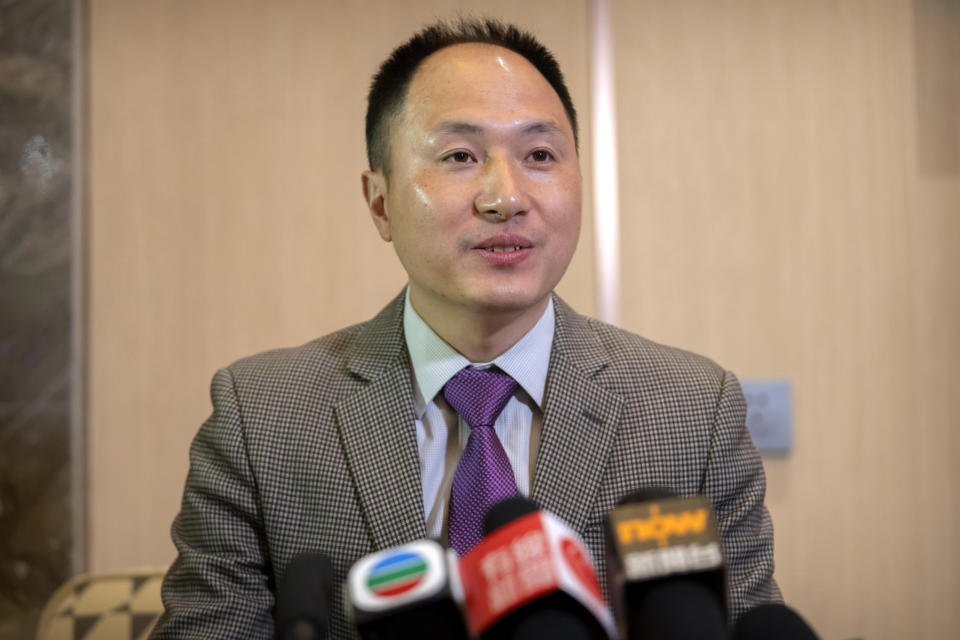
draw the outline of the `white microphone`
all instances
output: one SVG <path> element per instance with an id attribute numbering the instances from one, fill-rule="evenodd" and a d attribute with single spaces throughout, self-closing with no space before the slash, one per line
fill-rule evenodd
<path id="1" fill-rule="evenodd" d="M 458 575 L 455 553 L 432 540 L 419 540 L 411 543 L 365 556 L 350 569 L 347 579 L 347 615 L 352 618 L 359 634 L 365 640 L 401 640 L 440 637 L 456 640 L 469 638 L 462 610 L 463 594 Z"/>

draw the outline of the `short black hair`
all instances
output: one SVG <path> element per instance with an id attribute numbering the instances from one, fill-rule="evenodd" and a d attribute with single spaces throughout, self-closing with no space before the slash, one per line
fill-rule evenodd
<path id="1" fill-rule="evenodd" d="M 467 43 L 481 43 L 495 45 L 512 51 L 526 58 L 541 74 L 556 92 L 565 110 L 574 134 L 575 144 L 578 149 L 578 127 L 576 111 L 559 65 L 552 53 L 529 32 L 495 19 L 462 18 L 455 22 L 440 21 L 424 28 L 394 50 L 381 66 L 372 81 L 368 97 L 365 126 L 367 155 L 370 168 L 389 174 L 389 152 L 390 120 L 398 114 L 403 107 L 411 80 L 422 62 L 433 53 L 450 46 Z"/>

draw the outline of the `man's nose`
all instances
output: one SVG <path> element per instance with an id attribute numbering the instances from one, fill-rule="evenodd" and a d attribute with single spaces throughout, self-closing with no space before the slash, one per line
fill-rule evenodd
<path id="1" fill-rule="evenodd" d="M 481 214 L 494 214 L 501 220 L 507 220 L 515 215 L 525 213 L 529 205 L 521 169 L 510 158 L 491 158 L 485 165 L 481 178 L 482 182 L 480 190 L 475 201 L 476 210 Z"/>

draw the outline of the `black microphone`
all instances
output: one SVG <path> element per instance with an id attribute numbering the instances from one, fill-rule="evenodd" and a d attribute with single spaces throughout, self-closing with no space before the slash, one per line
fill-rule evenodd
<path id="1" fill-rule="evenodd" d="M 532 638 L 549 638 L 553 640 L 608 640 L 616 636 L 615 621 L 604 600 L 589 553 L 579 536 L 567 525 L 549 513 L 539 510 L 536 504 L 523 498 L 511 498 L 494 505 L 486 516 L 484 523 L 485 538 L 459 560 L 459 566 L 465 597 L 467 617 L 472 632 L 483 640 L 516 640 Z"/>
<path id="2" fill-rule="evenodd" d="M 771 603 L 758 606 L 751 609 L 742 615 L 734 626 L 732 640 L 818 640 L 816 633 L 795 611 L 782 604 Z"/>
<path id="3" fill-rule="evenodd" d="M 650 640 L 716 640 L 729 638 L 725 615 L 714 593 L 701 582 L 682 578 L 674 578 L 652 588 L 629 615 L 630 625 L 627 637 L 632 640 L 640 638 Z"/>
<path id="4" fill-rule="evenodd" d="M 347 582 L 348 611 L 361 638 L 365 640 L 418 640 L 429 637 L 457 640 L 467 640 L 469 636 L 462 610 L 463 594 L 457 572 L 456 557 L 453 551 L 432 540 L 420 540 L 365 556 L 350 569 Z"/>
<path id="5" fill-rule="evenodd" d="M 725 560 L 715 515 L 709 500 L 705 496 L 682 497 L 664 488 L 648 488 L 625 497 L 606 517 L 608 591 L 620 625 L 628 639 L 672 640 L 728 638 L 726 606 L 727 596 Z"/>
<path id="6" fill-rule="evenodd" d="M 484 516 L 482 533 L 484 537 L 524 516 L 541 511 L 540 507 L 532 500 L 519 496 L 504 499 L 493 505 Z"/>
<path id="7" fill-rule="evenodd" d="M 294 557 L 289 563 L 278 587 L 275 613 L 276 629 L 276 637 L 285 640 L 324 640 L 329 637 L 329 617 L 330 595 L 334 579 L 333 567 L 329 558 L 324 553 L 306 552 Z"/>

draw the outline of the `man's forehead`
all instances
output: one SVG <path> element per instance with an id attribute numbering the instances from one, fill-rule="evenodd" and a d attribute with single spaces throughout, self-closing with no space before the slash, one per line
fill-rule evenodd
<path id="1" fill-rule="evenodd" d="M 566 122 L 566 114 L 558 94 L 535 66 L 522 55 L 499 46 L 483 43 L 462 43 L 441 49 L 425 59 L 413 77 L 405 101 L 407 114 L 427 117 L 432 127 L 462 127 L 471 123 L 469 118 L 447 118 L 446 111 L 485 109 L 485 115 L 496 115 L 507 121 L 525 111 L 522 119 L 546 133 L 549 128 L 562 129 L 561 123 Z"/>
<path id="2" fill-rule="evenodd" d="M 447 72 L 454 76 L 471 72 L 472 63 L 481 62 L 498 67 L 504 71 L 516 70 L 520 65 L 536 71 L 532 63 L 521 54 L 496 44 L 477 42 L 467 42 L 449 45 L 434 52 L 425 58 L 420 64 L 413 77 L 414 83 L 418 76 L 423 74 Z"/>

